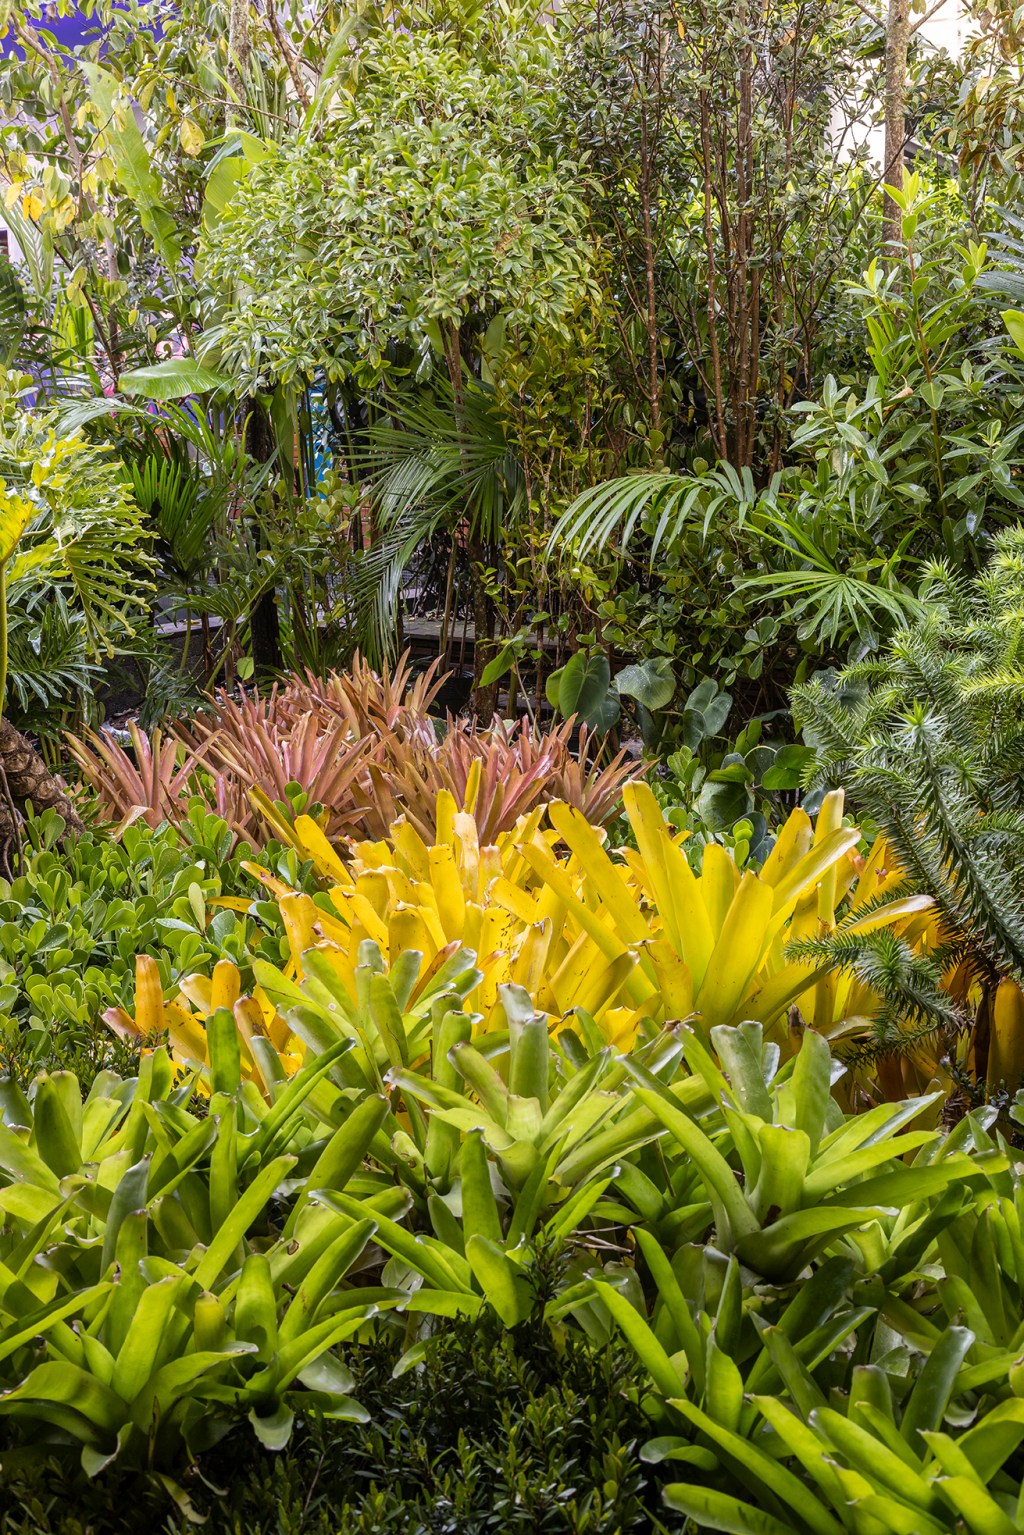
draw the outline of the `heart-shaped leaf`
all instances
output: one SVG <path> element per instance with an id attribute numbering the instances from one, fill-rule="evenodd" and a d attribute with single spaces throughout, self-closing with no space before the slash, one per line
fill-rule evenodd
<path id="1" fill-rule="evenodd" d="M 676 684 L 671 664 L 667 658 L 658 657 L 625 667 L 615 678 L 615 687 L 620 696 L 631 697 L 651 712 L 655 712 L 666 707 L 672 700 Z"/>
<path id="2" fill-rule="evenodd" d="M 610 683 L 610 669 L 607 657 L 602 652 L 590 653 L 580 651 L 570 658 L 563 670 L 559 685 L 558 708 L 565 717 L 575 715 L 592 729 L 609 728 L 601 723 L 607 716 L 607 706 Z"/>

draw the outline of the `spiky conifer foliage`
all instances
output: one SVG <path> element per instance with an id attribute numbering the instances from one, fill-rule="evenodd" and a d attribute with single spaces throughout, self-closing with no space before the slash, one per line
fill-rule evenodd
<path id="1" fill-rule="evenodd" d="M 981 998 L 974 1019 L 976 1031 L 987 1029 L 993 991 L 1001 977 L 1024 978 L 1024 528 L 1001 533 L 987 569 L 971 582 L 957 578 L 942 564 L 929 569 L 922 593 L 927 615 L 895 635 L 881 656 L 795 690 L 794 715 L 817 746 L 812 780 L 845 785 L 860 815 L 879 822 L 911 883 L 935 896 L 946 946 L 941 959 L 959 964 Z M 931 1010 L 936 1026 L 949 1022 L 949 1007 L 935 1008 L 917 975 L 909 986 L 902 965 L 878 966 L 889 1018 L 902 997 L 911 1019 Z M 988 1043 L 978 1038 L 974 1069 L 982 1073 Z M 867 964 L 867 951 L 846 961 Z"/>
<path id="2" fill-rule="evenodd" d="M 849 1065 L 872 1065 L 881 1055 L 909 1053 L 922 1041 L 940 1032 L 948 1037 L 964 1024 L 962 1014 L 942 987 L 942 960 L 934 953 L 923 954 L 902 938 L 887 929 L 866 933 L 844 930 L 842 923 L 834 933 L 790 945 L 787 952 L 790 958 L 813 960 L 850 972 L 870 987 L 879 1000 L 879 1008 L 870 1021 L 870 1033 L 835 1042 L 835 1053 Z"/>

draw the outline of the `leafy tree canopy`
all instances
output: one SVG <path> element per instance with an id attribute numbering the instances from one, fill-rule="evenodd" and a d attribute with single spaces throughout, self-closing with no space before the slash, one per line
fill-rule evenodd
<path id="1" fill-rule="evenodd" d="M 491 319 L 526 333 L 568 334 L 573 313 L 596 295 L 578 164 L 567 160 L 554 144 L 547 117 L 557 96 L 554 54 L 516 33 L 475 52 L 461 52 L 444 36 L 420 31 L 382 31 L 358 46 L 353 90 L 343 94 L 318 132 L 296 135 L 242 181 L 206 242 L 203 256 L 209 278 L 232 285 L 237 302 L 208 335 L 225 365 L 252 385 L 272 374 L 286 381 L 324 367 L 331 378 L 355 377 L 364 387 L 403 373 L 428 374 L 435 352 L 448 356 L 469 321 L 481 330 Z"/>

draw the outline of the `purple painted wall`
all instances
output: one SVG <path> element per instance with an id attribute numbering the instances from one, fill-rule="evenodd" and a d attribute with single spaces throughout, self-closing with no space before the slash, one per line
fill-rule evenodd
<path id="1" fill-rule="evenodd" d="M 104 29 L 96 18 L 85 18 L 78 14 L 60 17 L 53 14 L 45 15 L 50 8 L 44 5 L 44 15 L 42 20 L 35 24 L 52 35 L 61 47 L 73 48 L 88 42 L 95 42 Z M 0 41 L 0 56 L 16 51 L 20 53 L 13 32 L 9 31 Z"/>

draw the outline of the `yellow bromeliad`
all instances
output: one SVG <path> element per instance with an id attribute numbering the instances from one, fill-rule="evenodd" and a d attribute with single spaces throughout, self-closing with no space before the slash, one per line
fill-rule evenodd
<path id="1" fill-rule="evenodd" d="M 210 976 L 195 974 L 182 979 L 177 996 L 165 1000 L 157 963 L 151 956 L 139 955 L 136 959 L 135 1018 L 119 1007 L 106 1010 L 104 1020 L 117 1035 L 129 1041 L 153 1040 L 165 1034 L 173 1056 L 179 1063 L 202 1068 L 197 1086 L 205 1092 L 209 1058 L 205 1024 L 211 1014 L 222 1007 L 232 1011 L 238 1028 L 243 1080 L 254 1082 L 261 1092 L 268 1095 L 272 1078 L 295 1073 L 303 1062 L 304 1048 L 259 986 L 248 996 L 242 996 L 240 969 L 230 960 L 217 961 Z"/>
<path id="2" fill-rule="evenodd" d="M 483 979 L 471 996 L 472 1008 L 482 1014 L 484 1029 L 498 1005 L 498 986 L 514 981 L 534 995 L 543 968 L 540 922 L 526 924 L 494 897 L 498 883 L 523 890 L 535 881 L 523 852 L 531 844 L 548 848 L 558 833 L 542 826 L 545 810 L 540 806 L 491 846 L 480 846 L 474 816 L 458 809 L 452 796 L 443 790 L 438 799 L 438 841 L 429 847 L 411 825 L 400 820 L 387 841 L 355 843 L 346 865 L 311 818 L 299 816 L 291 839 L 322 875 L 334 881 L 327 891 L 331 909 L 307 895 L 295 892 L 255 863 L 244 867 L 277 897 L 292 957 L 292 973 L 303 979 L 302 954 L 315 946 L 330 947 L 350 960 L 349 985 L 354 997 L 359 945 L 367 939 L 376 944 L 389 967 L 408 950 L 422 954 L 428 967 L 443 962 L 458 948 L 472 950 Z"/>
<path id="3" fill-rule="evenodd" d="M 804 962 L 785 962 L 788 942 L 835 926 L 837 909 L 856 883 L 846 920 L 863 929 L 904 921 L 931 906 L 924 896 L 877 906 L 877 898 L 901 881 L 898 873 L 885 869 L 882 843 L 865 862 L 854 854 L 860 833 L 842 824 L 842 794 L 829 794 L 814 825 L 803 810 L 793 811 L 762 871 L 741 873 L 724 847 L 707 847 L 700 876 L 693 874 L 681 845 L 684 838 L 668 828 L 650 788 L 639 782 L 625 788 L 626 810 L 639 847 L 615 856 L 607 849 L 605 835 L 568 806 L 551 804 L 546 827 L 538 810 L 492 847 L 479 847 L 474 819 L 441 796 L 438 843 L 430 847 L 406 824 L 398 823 L 387 841 L 355 844 L 346 865 L 308 817 L 295 822 L 295 843 L 330 878 L 330 914 L 254 866 L 248 866 L 278 897 L 297 968 L 303 951 L 322 937 L 352 951 L 367 937 L 377 943 L 388 962 L 408 948 L 432 958 L 456 943 L 473 950 L 485 978 L 470 999 L 485 1029 L 497 1003 L 497 986 L 515 980 L 555 1020 L 580 1007 L 594 1016 L 611 1042 L 628 1047 L 645 1018 L 658 1024 L 695 1015 L 705 1031 L 752 1016 L 770 1026 L 794 1003 L 812 1004 L 814 1026 L 831 1034 L 868 1003 L 855 982 Z"/>
<path id="4" fill-rule="evenodd" d="M 740 873 L 727 850 L 712 843 L 705 849 L 700 876 L 693 875 L 680 842 L 672 835 L 648 786 L 636 783 L 625 790 L 626 809 L 638 844 L 617 865 L 582 819 L 556 805 L 550 816 L 572 856 L 561 866 L 547 849 L 527 848 L 524 853 L 536 872 L 561 893 L 569 915 L 589 942 L 576 944 L 577 963 L 583 968 L 597 952 L 625 968 L 617 1009 L 632 1036 L 646 1017 L 662 1023 L 689 1016 L 707 1037 L 712 1028 L 751 1019 L 764 1023 L 767 1034 L 783 1032 L 788 1009 L 796 1004 L 818 1030 L 830 1036 L 840 1031 L 863 1000 L 855 984 L 828 967 L 786 958 L 790 941 L 834 928 L 838 905 L 850 896 L 844 925 L 854 922 L 866 928 L 907 921 L 932 904 L 927 896 L 880 903 L 878 899 L 900 879 L 884 867 L 884 848 L 878 844 L 867 861 L 857 859 L 858 830 L 842 825 L 843 796 L 839 791 L 827 796 L 815 824 L 802 809 L 791 812 L 763 869 Z M 574 872 L 581 875 L 577 889 L 571 889 Z"/>
<path id="5" fill-rule="evenodd" d="M 475 819 L 444 792 L 438 798 L 437 841 L 429 846 L 408 823 L 398 822 L 387 840 L 357 843 L 343 860 L 313 819 L 301 815 L 287 830 L 292 842 L 329 885 L 318 898 L 293 890 L 256 864 L 247 868 L 277 899 L 292 959 L 281 971 L 257 965 L 262 985 L 244 999 L 221 961 L 211 978 L 188 977 L 174 1001 L 151 998 L 152 976 L 145 971 L 145 1009 L 109 1020 L 123 1032 L 165 1028 L 180 1059 L 204 1061 L 202 1021 L 216 1005 L 234 1007 L 247 1068 L 261 1082 L 261 1038 L 269 1038 L 287 1070 L 299 1066 L 304 1050 L 286 1017 L 306 994 L 322 998 L 325 979 L 358 1009 L 369 947 L 387 972 L 417 955 L 416 978 L 403 1002 L 404 1031 L 425 1054 L 430 1024 L 416 1006 L 461 950 L 473 954 L 473 979 L 459 999 L 479 1035 L 505 1027 L 499 987 L 520 984 L 556 1030 L 582 1009 L 608 1043 L 627 1051 L 641 1033 L 687 1018 L 707 1036 L 712 1028 L 754 1018 L 784 1041 L 789 1010 L 796 1005 L 807 1022 L 831 1038 L 862 1026 L 872 1011 L 872 996 L 856 979 L 814 962 L 786 958 L 789 942 L 834 930 L 841 905 L 846 930 L 894 925 L 900 932 L 928 918 L 928 897 L 883 900 L 901 878 L 886 866 L 884 845 L 878 842 L 866 859 L 857 856 L 858 830 L 843 825 L 843 794 L 828 795 L 814 824 L 803 810 L 793 810 L 761 872 L 739 871 L 726 849 L 709 844 L 697 876 L 646 783 L 633 783 L 623 793 L 637 847 L 614 852 L 579 812 L 559 803 L 535 811 L 491 846 L 480 846 Z"/>

